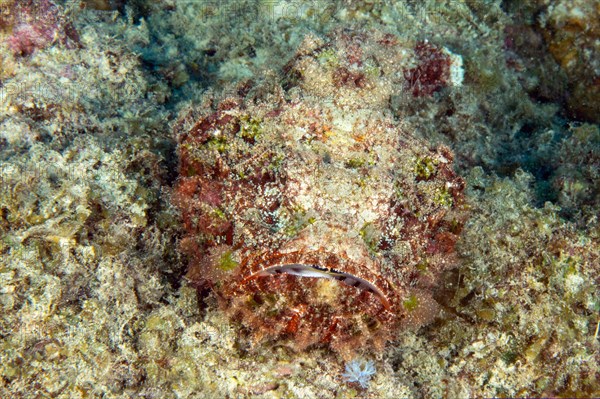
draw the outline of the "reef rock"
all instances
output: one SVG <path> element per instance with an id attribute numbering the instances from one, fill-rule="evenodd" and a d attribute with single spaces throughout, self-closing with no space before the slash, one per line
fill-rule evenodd
<path id="1" fill-rule="evenodd" d="M 255 342 L 268 339 L 288 338 L 296 349 L 323 344 L 345 354 L 367 343 L 378 349 L 400 329 L 420 326 L 432 320 L 439 309 L 431 294 L 443 271 L 456 264 L 454 246 L 465 219 L 462 179 L 453 171 L 453 155 L 447 147 L 431 148 L 395 120 L 389 107 L 392 95 L 427 96 L 451 86 L 457 56 L 433 45 L 403 41 L 386 33 L 335 33 L 329 41 L 308 36 L 280 75 L 267 73 L 260 81 L 240 84 L 218 97 L 208 93 L 202 106 L 182 117 L 175 130 L 179 140 L 180 171 L 174 199 L 182 213 L 187 235 L 180 244 L 192 260 L 187 277 L 201 290 L 211 289 L 223 310 L 244 325 Z M 417 68 L 436 71 L 426 78 L 410 79 Z M 423 46 L 436 57 L 422 57 Z M 430 89 L 416 90 L 414 84 L 426 84 Z M 430 59 L 435 65 L 423 65 Z"/>
<path id="2" fill-rule="evenodd" d="M 572 117 L 594 123 L 600 123 L 600 7 L 599 1 L 579 0 L 573 1 L 557 0 L 551 2 L 547 9 L 540 16 L 542 32 L 548 44 L 549 50 L 568 77 L 569 85 L 567 104 L 567 109 Z"/>

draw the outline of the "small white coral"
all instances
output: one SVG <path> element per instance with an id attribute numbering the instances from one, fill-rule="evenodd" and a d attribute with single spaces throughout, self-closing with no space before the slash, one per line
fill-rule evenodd
<path id="1" fill-rule="evenodd" d="M 347 382 L 356 382 L 363 388 L 367 388 L 369 384 L 371 378 L 376 372 L 375 366 L 373 361 L 365 361 L 361 359 L 355 359 L 345 364 L 345 370 L 346 372 L 341 375 L 346 379 Z"/>

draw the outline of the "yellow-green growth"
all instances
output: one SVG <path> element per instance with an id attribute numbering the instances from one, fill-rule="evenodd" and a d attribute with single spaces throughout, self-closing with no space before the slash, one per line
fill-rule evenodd
<path id="1" fill-rule="evenodd" d="M 335 50 L 330 48 L 331 49 L 326 49 L 322 51 L 317 55 L 317 59 L 321 65 L 325 65 L 331 67 L 335 67 L 339 64 L 339 60 Z"/>
<path id="2" fill-rule="evenodd" d="M 225 212 L 218 208 L 213 208 L 212 211 L 212 215 L 217 219 L 224 220 L 227 218 Z"/>
<path id="3" fill-rule="evenodd" d="M 406 310 L 410 312 L 414 311 L 418 308 L 419 304 L 419 301 L 415 294 L 411 294 L 407 299 L 403 301 L 403 306 Z"/>
<path id="4" fill-rule="evenodd" d="M 428 270 L 429 264 L 427 260 L 422 260 L 415 266 L 418 271 L 424 272 Z"/>
<path id="5" fill-rule="evenodd" d="M 241 122 L 240 131 L 240 135 L 242 138 L 254 140 L 258 138 L 263 132 L 262 125 L 262 121 L 258 119 L 251 117 L 245 117 L 247 118 L 242 118 Z"/>
<path id="6" fill-rule="evenodd" d="M 219 269 L 223 270 L 224 271 L 231 271 L 238 267 L 239 263 L 234 259 L 231 251 L 227 251 L 220 257 L 218 265 Z"/>
<path id="7" fill-rule="evenodd" d="M 451 207 L 453 203 L 453 199 L 452 196 L 449 191 L 445 188 L 441 188 L 441 189 L 436 190 L 436 192 L 433 200 L 435 204 L 443 207 L 447 207 L 447 208 Z"/>
<path id="8" fill-rule="evenodd" d="M 345 166 L 348 168 L 356 169 L 361 167 L 365 165 L 366 164 L 366 160 L 362 158 L 350 158 L 345 162 Z"/>
<path id="9" fill-rule="evenodd" d="M 376 227 L 373 223 L 365 223 L 362 227 L 359 232 L 360 237 L 362 238 L 371 254 L 376 254 L 378 249 L 379 239 L 379 232 Z"/>
<path id="10" fill-rule="evenodd" d="M 314 216 L 314 212 L 307 212 L 304 208 L 299 207 L 295 209 L 288 223 L 284 226 L 283 231 L 286 236 L 290 237 L 294 237 L 303 229 L 309 225 L 315 223 L 316 219 Z"/>
<path id="11" fill-rule="evenodd" d="M 429 157 L 424 157 L 426 158 L 421 158 L 417 159 L 415 167 L 415 171 L 417 179 L 426 180 L 430 179 L 436 172 L 436 162 Z"/>
<path id="12" fill-rule="evenodd" d="M 476 311 L 477 316 L 482 319 L 486 321 L 491 322 L 495 320 L 496 318 L 496 313 L 494 309 L 490 308 L 484 308 Z"/>
<path id="13" fill-rule="evenodd" d="M 374 65 L 367 65 L 364 70 L 365 75 L 370 78 L 376 79 L 377 78 L 381 75 L 381 70 L 378 66 Z"/>
<path id="14" fill-rule="evenodd" d="M 276 172 L 279 171 L 284 160 L 284 156 L 280 154 L 275 156 L 274 156 L 271 161 L 267 167 L 268 170 Z"/>
<path id="15" fill-rule="evenodd" d="M 207 144 L 208 148 L 216 150 L 220 153 L 222 153 L 226 151 L 228 147 L 228 145 L 226 137 L 222 136 L 217 136 L 215 137 L 211 137 L 207 142 Z"/>

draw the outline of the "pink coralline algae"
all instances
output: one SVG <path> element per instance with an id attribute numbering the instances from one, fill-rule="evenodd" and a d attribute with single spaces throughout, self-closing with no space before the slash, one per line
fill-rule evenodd
<path id="1" fill-rule="evenodd" d="M 10 29 L 12 34 L 6 39 L 9 47 L 13 54 L 20 56 L 27 56 L 32 54 L 37 50 L 45 48 L 57 42 L 70 48 L 79 45 L 79 36 L 72 23 L 68 21 L 56 5 L 48 0 L 27 0 L 17 2 L 9 7 L 9 14 L 1 17 L 0 25 Z"/>
<path id="2" fill-rule="evenodd" d="M 418 60 L 418 65 L 403 72 L 406 79 L 408 87 L 416 97 L 427 96 L 439 91 L 448 85 L 451 77 L 450 75 L 451 59 L 448 53 L 437 47 L 427 42 L 418 42 L 414 49 Z"/>
<path id="3" fill-rule="evenodd" d="M 432 295 L 444 271 L 456 265 L 454 246 L 465 220 L 463 181 L 453 170 L 453 155 L 447 147 L 430 147 L 406 130 L 389 109 L 390 97 L 407 83 L 401 70 L 415 63 L 399 39 L 378 33 L 339 33 L 327 41 L 308 36 L 280 75 L 268 75 L 260 81 L 243 82 L 218 98 L 208 94 L 202 106 L 184 115 L 175 130 L 179 138 L 180 174 L 173 201 L 181 210 L 187 234 L 180 246 L 192 259 L 187 278 L 201 290 L 212 291 L 224 311 L 244 326 L 254 342 L 272 339 L 288 339 L 297 350 L 316 345 L 326 345 L 347 357 L 360 346 L 380 349 L 399 329 L 417 327 L 432 320 L 439 308 Z"/>

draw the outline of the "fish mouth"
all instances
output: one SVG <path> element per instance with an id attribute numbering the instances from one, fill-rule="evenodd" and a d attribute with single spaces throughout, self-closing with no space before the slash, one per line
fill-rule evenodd
<path id="1" fill-rule="evenodd" d="M 374 284 L 362 278 L 349 273 L 333 269 L 322 267 L 317 264 L 293 263 L 287 263 L 283 264 L 279 264 L 267 267 L 253 273 L 244 279 L 244 281 L 278 275 L 286 274 L 303 278 L 321 278 L 335 280 L 345 285 L 356 288 L 361 291 L 366 291 L 376 296 L 386 310 L 392 312 L 392 307 L 389 301 L 382 291 Z"/>

